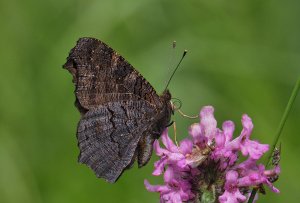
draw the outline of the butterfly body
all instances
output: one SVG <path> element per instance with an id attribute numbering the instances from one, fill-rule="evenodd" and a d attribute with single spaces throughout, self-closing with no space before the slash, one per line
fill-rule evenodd
<path id="1" fill-rule="evenodd" d="M 80 153 L 78 160 L 91 168 L 97 176 L 103 178 L 109 182 L 114 182 L 118 179 L 125 169 L 131 168 L 136 159 L 139 167 L 145 166 L 151 157 L 153 142 L 158 138 L 162 132 L 170 122 L 170 118 L 173 111 L 170 101 L 171 97 L 170 91 L 166 90 L 159 97 L 154 89 L 124 58 L 103 42 L 93 38 L 80 38 L 75 46 L 71 51 L 64 66 L 73 76 L 73 81 L 75 85 L 75 93 L 76 99 L 75 104 L 81 114 L 81 118 L 78 124 L 77 131 L 77 136 Z"/>

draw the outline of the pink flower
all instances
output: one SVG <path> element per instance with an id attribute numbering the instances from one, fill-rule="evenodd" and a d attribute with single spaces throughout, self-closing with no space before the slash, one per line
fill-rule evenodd
<path id="1" fill-rule="evenodd" d="M 180 171 L 178 168 L 174 168 L 169 166 L 165 172 L 164 175 L 164 179 L 165 185 L 156 185 L 154 186 L 150 184 L 146 179 L 144 183 L 145 185 L 147 190 L 153 192 L 159 192 L 160 196 L 161 202 L 176 203 L 180 203 L 184 201 L 187 201 L 194 198 L 195 196 L 192 191 L 192 186 L 189 180 L 188 181 L 189 177 L 184 171 Z"/>
<path id="2" fill-rule="evenodd" d="M 216 146 L 214 151 L 212 154 L 212 158 L 217 161 L 219 160 L 221 164 L 220 165 L 221 169 L 224 169 L 229 166 L 227 165 L 231 166 L 235 163 L 238 157 L 239 143 L 231 140 L 233 136 L 234 129 L 235 127 L 233 122 L 231 121 L 226 121 L 223 123 L 222 130 L 224 131 L 218 130 L 218 131 L 215 137 L 216 141 Z"/>
<path id="3" fill-rule="evenodd" d="M 250 140 L 250 136 L 252 132 L 253 126 L 253 124 L 251 118 L 247 116 L 249 115 L 244 114 L 242 118 L 243 129 L 241 135 L 237 138 L 240 143 L 240 148 L 243 155 L 245 156 L 249 154 L 249 156 L 253 159 L 257 160 L 260 159 L 263 154 L 269 150 L 269 145 L 265 144 L 260 144 L 259 142 Z"/>
<path id="4" fill-rule="evenodd" d="M 217 128 L 217 123 L 213 115 L 214 111 L 213 107 L 209 106 L 206 106 L 205 108 L 204 106 L 200 113 L 200 119 L 201 119 L 199 124 L 193 124 L 190 128 L 189 132 L 192 136 L 195 144 L 199 146 L 200 147 L 205 147 L 206 144 L 210 144 L 212 141 L 216 132 Z"/>
<path id="5" fill-rule="evenodd" d="M 272 177 L 280 174 L 280 168 L 279 166 L 275 166 L 275 168 L 270 170 L 265 170 L 265 166 L 262 164 L 257 165 L 255 160 L 254 160 L 250 158 L 249 159 L 243 162 L 236 167 L 236 170 L 240 171 L 241 177 L 239 180 L 239 187 L 243 187 L 256 185 L 263 184 L 267 185 L 273 192 L 278 193 L 279 193 L 279 190 L 273 186 L 271 182 L 269 181 L 269 177 Z"/>
<path id="6" fill-rule="evenodd" d="M 152 174 L 156 176 L 161 175 L 166 165 L 175 165 L 179 168 L 184 169 L 187 167 L 185 157 L 188 154 L 192 152 L 193 144 L 192 140 L 186 139 L 180 142 L 180 146 L 178 147 L 174 144 L 172 140 L 169 138 L 167 129 L 163 132 L 162 137 L 162 141 L 166 149 L 161 148 L 158 140 L 155 140 L 154 145 L 154 151 L 155 149 L 157 155 L 161 157 L 161 159 L 156 162 L 155 163 L 155 169 Z"/>
<path id="7" fill-rule="evenodd" d="M 228 171 L 226 174 L 225 192 L 220 196 L 219 195 L 219 199 L 220 203 L 237 203 L 242 202 L 246 200 L 246 196 L 242 195 L 238 188 L 238 173 L 235 171 Z"/>
<path id="8" fill-rule="evenodd" d="M 225 121 L 222 126 L 222 129 L 217 128 L 217 122 L 214 116 L 214 108 L 210 106 L 204 106 L 200 113 L 200 122 L 192 125 L 189 129 L 189 133 L 193 139 L 184 139 L 177 147 L 168 135 L 166 129 L 162 135 L 162 142 L 165 148 L 161 148 L 158 140 L 154 141 L 154 149 L 160 158 L 154 165 L 153 175 L 159 175 L 164 174 L 164 185 L 152 185 L 145 179 L 145 185 L 147 190 L 153 192 L 159 192 L 161 202 L 175 203 L 191 201 L 195 201 L 195 198 L 212 198 L 207 201 L 212 203 L 216 198 L 222 203 L 235 203 L 244 202 L 249 196 L 249 189 L 254 186 L 267 185 L 274 192 L 280 192 L 272 184 L 280 172 L 280 168 L 277 164 L 273 169 L 266 170 L 264 165 L 256 163 L 270 147 L 265 144 L 261 144 L 257 141 L 249 140 L 253 129 L 253 124 L 251 119 L 246 114 L 242 116 L 242 121 L 243 129 L 239 137 L 233 138 L 235 127 L 233 121 Z M 240 151 L 243 156 L 247 157 L 246 161 L 238 164 L 238 155 Z"/>

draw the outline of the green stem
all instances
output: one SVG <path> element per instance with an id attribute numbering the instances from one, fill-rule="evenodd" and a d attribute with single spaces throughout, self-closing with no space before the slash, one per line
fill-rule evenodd
<path id="1" fill-rule="evenodd" d="M 249 198 L 248 203 L 252 203 L 258 190 L 257 188 L 253 188 L 251 194 Z"/>
<path id="2" fill-rule="evenodd" d="M 300 88 L 300 78 L 299 78 L 295 85 L 289 100 L 287 105 L 285 109 L 285 111 L 281 119 L 279 126 L 275 135 L 276 135 L 272 145 L 272 147 L 269 153 L 271 154 L 268 157 L 266 164 L 267 167 L 270 162 L 272 157 L 272 155 L 274 150 L 276 146 L 281 135 L 282 131 L 292 107 L 295 100 L 298 92 Z"/>
<path id="3" fill-rule="evenodd" d="M 269 153 L 271 153 L 270 154 L 267 159 L 266 166 L 270 163 L 272 156 L 274 150 L 276 146 L 281 135 L 282 131 L 287 119 L 292 107 L 298 93 L 300 88 L 300 78 L 299 78 L 293 90 L 287 105 L 285 109 L 284 113 L 281 119 L 279 126 L 275 135 L 275 138 L 271 149 Z M 248 201 L 248 203 L 252 203 L 256 194 L 257 190 L 258 189 L 254 188 L 251 193 L 251 195 Z"/>

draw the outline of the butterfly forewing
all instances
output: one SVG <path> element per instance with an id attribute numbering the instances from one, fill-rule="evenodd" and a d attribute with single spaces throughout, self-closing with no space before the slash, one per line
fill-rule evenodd
<path id="1" fill-rule="evenodd" d="M 68 69 L 73 75 L 76 86 L 75 94 L 81 106 L 87 109 L 103 104 L 107 102 L 118 101 L 125 99 L 135 100 L 136 99 L 142 99 L 156 106 L 160 105 L 159 97 L 153 88 L 124 58 L 107 45 L 97 39 L 89 38 L 80 38 L 78 41 L 76 46 L 72 49 L 64 67 Z"/>

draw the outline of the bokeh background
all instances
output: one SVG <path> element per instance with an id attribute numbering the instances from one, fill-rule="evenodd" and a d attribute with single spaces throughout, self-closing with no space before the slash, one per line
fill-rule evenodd
<path id="1" fill-rule="evenodd" d="M 138 0 L 50 0 L 46 1 L 30 0 L 0 0 L 0 7 L 0 144 L 0 203 L 55 203 L 108 202 L 149 203 L 158 202 L 158 194 L 146 192 L 143 182 L 146 177 L 152 183 L 160 183 L 162 178 L 152 178 L 153 163 L 157 158 L 153 156 L 150 163 L 142 169 L 134 168 L 124 173 L 121 179 L 113 185 L 96 178 L 86 166 L 77 164 L 78 147 L 75 136 L 76 126 L 80 116 L 73 104 L 74 100 L 73 87 L 70 74 L 62 68 L 69 51 L 75 44 L 79 37 L 88 36 L 99 38 L 109 44 L 126 58 L 155 87 L 158 92 L 162 91 L 174 65 L 178 62 L 184 49 L 188 49 L 189 53 L 171 83 L 170 89 L 174 97 L 179 98 L 183 104 L 182 110 L 189 114 L 197 114 L 202 106 L 210 104 L 215 106 L 215 113 L 220 125 L 223 120 L 230 119 L 237 123 L 236 136 L 241 130 L 240 118 L 243 113 L 248 113 L 253 119 L 255 126 L 253 137 L 264 143 L 272 143 L 275 133 L 293 87 L 300 74 L 300 2 L 296 0 L 260 0 Z M 282 134 L 282 175 L 275 185 L 281 190 L 281 194 L 274 194 L 267 190 L 267 195 L 260 198 L 259 202 L 298 202 L 300 197 L 299 189 L 300 155 L 300 95 L 298 97 Z M 189 120 L 176 115 L 177 133 L 180 140 L 187 135 L 187 127 L 198 120 Z M 177 40 L 177 48 L 174 55 L 174 59 L 170 64 L 171 50 L 171 42 Z"/>

